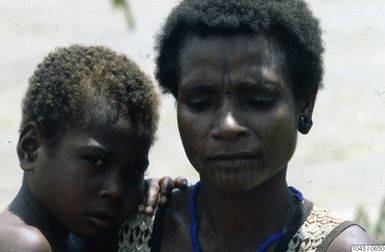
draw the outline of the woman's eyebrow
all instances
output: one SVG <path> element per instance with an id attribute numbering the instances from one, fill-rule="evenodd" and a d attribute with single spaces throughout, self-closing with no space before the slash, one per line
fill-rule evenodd
<path id="1" fill-rule="evenodd" d="M 263 79 L 258 79 L 252 80 L 254 79 L 249 79 L 249 80 L 242 82 L 241 82 L 237 85 L 237 89 L 243 91 L 249 91 L 247 90 L 254 91 L 269 91 L 273 92 L 279 90 L 280 86 L 280 84 L 275 81 L 271 80 Z"/>
<path id="2" fill-rule="evenodd" d="M 194 84 L 194 80 L 190 80 L 185 83 L 189 85 L 180 85 L 179 88 L 179 92 L 184 95 L 191 95 L 203 93 L 210 93 L 218 91 L 218 87 L 208 82 L 199 82 L 197 79 L 197 84 Z"/>

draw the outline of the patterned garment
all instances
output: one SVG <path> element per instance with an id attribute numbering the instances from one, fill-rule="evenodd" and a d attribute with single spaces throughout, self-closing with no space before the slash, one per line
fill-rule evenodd
<path id="1" fill-rule="evenodd" d="M 304 222 L 289 242 L 287 252 L 312 252 L 325 251 L 332 240 L 341 232 L 346 228 L 354 224 L 350 222 L 343 222 L 343 220 L 333 215 L 327 210 L 314 206 L 313 206 L 309 214 Z M 124 223 L 122 225 L 119 232 L 119 252 L 150 252 L 151 250 L 149 243 L 153 229 L 154 217 L 150 217 L 140 214 L 133 216 Z"/>
<path id="2" fill-rule="evenodd" d="M 149 244 L 151 237 L 153 226 L 154 221 L 154 217 L 147 216 L 143 214 L 137 214 L 132 216 L 126 221 L 121 225 L 119 232 L 119 252 L 150 252 L 151 250 Z"/>
<path id="3" fill-rule="evenodd" d="M 313 206 L 313 208 L 308 216 L 305 221 L 300 228 L 295 234 L 289 243 L 287 252 L 315 252 L 329 234 L 338 226 L 343 222 L 343 220 L 331 214 L 328 210 Z"/>

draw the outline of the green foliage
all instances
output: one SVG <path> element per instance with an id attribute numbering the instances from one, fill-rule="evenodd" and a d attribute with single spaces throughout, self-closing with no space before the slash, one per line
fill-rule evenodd
<path id="1" fill-rule="evenodd" d="M 355 221 L 367 230 L 367 232 L 371 234 L 376 240 L 382 243 L 385 243 L 385 199 L 384 199 L 381 205 L 378 218 L 375 223 L 371 224 L 369 220 L 368 215 L 364 207 L 360 206 L 357 209 L 355 215 Z"/>
<path id="2" fill-rule="evenodd" d="M 125 16 L 127 24 L 129 29 L 132 30 L 135 28 L 135 23 L 134 18 L 132 14 L 128 0 L 112 0 L 112 2 L 113 6 L 124 11 Z"/>
<path id="3" fill-rule="evenodd" d="M 369 231 L 371 227 L 370 224 L 369 219 L 364 207 L 363 206 L 359 206 L 356 211 L 355 216 L 355 221 L 368 231 Z"/>
<path id="4" fill-rule="evenodd" d="M 374 232 L 377 239 L 382 242 L 385 242 L 385 199 L 384 199 L 381 205 L 379 216 L 375 227 L 374 228 Z"/>
<path id="5" fill-rule="evenodd" d="M 114 6 L 121 8 L 122 7 L 126 7 L 127 5 L 127 4 L 126 0 L 112 0 Z"/>

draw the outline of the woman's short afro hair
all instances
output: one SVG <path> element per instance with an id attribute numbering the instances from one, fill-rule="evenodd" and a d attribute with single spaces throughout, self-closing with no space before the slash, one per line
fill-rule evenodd
<path id="1" fill-rule="evenodd" d="M 87 46 L 74 45 L 64 48 L 59 48 L 52 52 L 40 63 L 29 81 L 29 86 L 22 103 L 22 115 L 21 130 L 31 121 L 36 122 L 46 142 L 54 144 L 66 128 L 82 130 L 100 126 L 96 123 L 129 130 L 133 134 L 144 138 L 150 145 L 153 141 L 158 121 L 158 96 L 151 81 L 139 68 L 136 64 L 125 56 L 102 46 Z"/>
<path id="2" fill-rule="evenodd" d="M 288 69 L 291 75 L 291 79 L 294 84 L 294 93 L 297 99 L 305 98 L 311 94 L 316 93 L 322 84 L 323 68 L 323 62 L 322 58 L 323 48 L 319 23 L 303 0 L 184 0 L 172 10 L 158 36 L 155 48 L 156 52 L 156 70 L 155 75 L 164 93 L 170 93 L 176 98 L 178 94 L 179 64 L 178 54 L 187 34 L 197 34 L 201 35 L 214 34 L 229 34 L 240 33 L 261 34 L 275 32 L 278 36 L 288 52 Z"/>

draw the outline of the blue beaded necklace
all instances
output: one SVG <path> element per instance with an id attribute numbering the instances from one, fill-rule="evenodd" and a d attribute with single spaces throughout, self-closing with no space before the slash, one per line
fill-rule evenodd
<path id="1" fill-rule="evenodd" d="M 201 185 L 199 180 L 194 186 L 189 196 L 189 210 L 191 222 L 189 232 L 190 230 L 190 239 L 192 243 L 193 252 L 200 252 L 200 249 L 198 237 L 198 231 L 199 225 L 197 215 L 197 198 L 199 190 Z M 280 239 L 288 232 L 285 226 L 281 231 L 275 233 L 266 238 L 264 242 L 257 248 L 256 252 L 261 252 L 265 251 L 271 244 Z M 289 187 L 295 198 L 298 202 L 302 202 L 304 198 L 303 197 L 302 193 L 293 187 Z"/>

